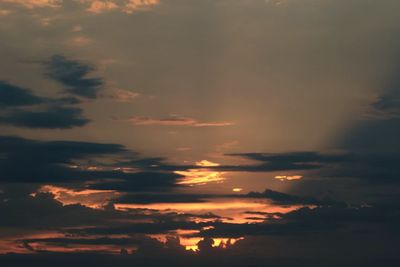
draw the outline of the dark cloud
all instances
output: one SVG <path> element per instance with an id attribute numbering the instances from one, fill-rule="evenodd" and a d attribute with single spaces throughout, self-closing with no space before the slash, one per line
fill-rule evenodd
<path id="1" fill-rule="evenodd" d="M 204 227 L 209 226 L 214 224 L 210 222 L 208 223 L 199 223 L 192 221 L 161 221 L 163 220 L 153 223 L 136 223 L 128 225 L 113 226 L 107 227 L 90 227 L 75 229 L 66 230 L 65 232 L 69 234 L 86 236 L 89 235 L 95 236 L 96 235 L 115 235 L 148 234 L 165 234 L 171 231 L 175 231 L 179 229 L 184 230 L 199 230 Z"/>
<path id="2" fill-rule="evenodd" d="M 310 253 L 309 258 L 296 257 L 286 255 L 284 258 L 281 253 L 276 256 L 264 257 L 252 255 L 251 250 L 244 248 L 244 245 L 255 245 L 246 243 L 239 249 L 232 248 L 231 250 L 225 251 L 220 250 L 216 253 L 209 255 L 200 255 L 190 252 L 185 252 L 178 256 L 175 251 L 161 250 L 162 246 L 160 243 L 155 243 L 150 247 L 153 251 L 152 256 L 144 256 L 140 254 L 126 255 L 108 255 L 94 252 L 90 253 L 47 253 L 16 255 L 11 254 L 7 255 L 0 255 L 0 261 L 7 267 L 18 267 L 26 265 L 27 261 L 32 267 L 51 267 L 55 265 L 62 267 L 74 266 L 79 267 L 93 266 L 116 267 L 145 266 L 153 267 L 164 266 L 184 267 L 189 266 L 199 267 L 203 266 L 218 267 L 246 267 L 250 266 L 259 267 L 287 267 L 296 266 L 300 267 L 315 266 L 338 267 L 336 266 L 351 267 L 373 267 L 378 266 L 393 267 L 397 267 L 400 261 L 396 258 L 373 258 L 369 257 L 365 258 L 349 259 L 349 257 L 326 258 L 322 259 L 320 257 L 316 258 Z M 266 240 L 263 245 L 268 245 Z M 246 253 L 253 256 L 246 256 Z"/>
<path id="3" fill-rule="evenodd" d="M 400 168 L 398 164 L 400 158 L 400 154 L 396 153 L 382 153 L 363 151 L 358 151 L 354 152 L 345 152 L 333 154 L 325 154 L 317 152 L 308 152 L 278 153 L 274 154 L 258 153 L 230 154 L 230 155 L 243 157 L 262 162 L 253 166 L 244 165 L 211 167 L 219 170 L 240 171 L 290 171 L 295 170 L 312 171 L 312 176 L 338 178 L 356 178 L 369 183 L 396 183 L 400 182 L 398 178 L 400 174 Z"/>
<path id="4" fill-rule="evenodd" d="M 306 205 L 336 205 L 339 203 L 338 202 L 331 200 L 325 199 L 321 200 L 311 197 L 309 197 L 297 196 L 276 191 L 268 189 L 267 189 L 263 192 L 250 192 L 242 197 L 252 198 L 256 198 L 254 199 L 260 198 L 272 200 L 275 204 L 286 205 L 297 205 L 301 204 Z M 234 197 L 234 195 L 231 196 Z"/>
<path id="5" fill-rule="evenodd" d="M 348 155 L 335 155 L 323 154 L 316 152 L 307 151 L 305 152 L 272 153 L 240 153 L 228 154 L 228 156 L 232 156 L 241 157 L 259 162 L 253 165 L 237 166 L 222 166 L 217 168 L 229 170 L 265 172 L 270 171 L 279 171 L 302 170 L 308 170 L 319 169 L 324 164 L 339 162 L 346 162 Z"/>
<path id="6" fill-rule="evenodd" d="M 50 58 L 50 60 L 45 62 L 45 64 L 47 71 L 46 75 L 50 78 L 62 84 L 69 93 L 79 96 L 89 98 L 96 98 L 98 92 L 103 84 L 102 78 L 93 78 L 87 77 L 95 70 L 93 66 L 87 65 L 79 61 L 69 59 L 63 56 L 59 55 L 55 55 Z"/>
<path id="7" fill-rule="evenodd" d="M 375 102 L 372 105 L 376 113 L 374 114 L 382 116 L 381 118 L 383 119 L 395 117 L 400 117 L 400 92 L 395 93 L 397 94 L 387 94 L 382 96 Z"/>
<path id="8" fill-rule="evenodd" d="M 215 195 L 210 195 L 204 194 L 206 195 L 186 194 L 166 194 L 161 193 L 159 194 L 151 193 L 143 194 L 139 193 L 137 194 L 126 194 L 115 200 L 115 202 L 120 203 L 142 204 L 159 203 L 187 203 L 206 202 L 205 198 L 215 197 Z"/>
<path id="9" fill-rule="evenodd" d="M 76 161 L 88 159 L 92 157 L 99 157 L 103 155 L 118 155 L 127 151 L 121 146 L 112 144 L 101 144 L 85 142 L 61 141 L 38 141 L 14 137 L 1 136 L 0 139 L 0 154 L 4 156 L 0 158 L 1 180 L 14 183 L 29 182 L 39 183 L 46 182 L 75 181 L 85 179 L 83 171 L 69 167 L 68 165 L 76 164 Z"/>
<path id="10" fill-rule="evenodd" d="M 50 99 L 52 100 L 48 101 L 50 103 L 48 104 L 59 105 L 73 105 L 81 103 L 81 102 L 78 98 L 72 97 L 62 97 L 64 98 L 54 99 Z"/>
<path id="11" fill-rule="evenodd" d="M 45 99 L 37 96 L 33 94 L 30 90 L 11 84 L 5 81 L 0 81 L 0 107 L 4 108 L 5 107 L 27 106 L 32 105 L 40 104 L 46 101 Z"/>
<path id="12" fill-rule="evenodd" d="M 39 129 L 69 129 L 75 127 L 80 127 L 85 125 L 91 121 L 82 115 L 82 109 L 73 107 L 65 106 L 68 105 L 80 104 L 80 100 L 74 97 L 50 98 L 37 96 L 27 89 L 8 83 L 4 81 L 0 81 L 0 107 L 4 108 L 0 114 L 0 124 L 5 124 L 17 127 L 21 127 Z M 35 106 L 34 110 L 31 106 Z"/>
<path id="13" fill-rule="evenodd" d="M 33 94 L 31 90 L 9 83 L 10 82 L 0 80 L 0 107 L 6 108 L 30 106 L 42 104 L 55 105 L 70 105 L 79 104 L 80 100 L 74 97 L 52 98 L 43 97 Z"/>
<path id="14" fill-rule="evenodd" d="M 397 208 L 386 206 L 364 207 L 359 206 L 355 207 L 344 205 L 336 205 L 332 206 L 322 206 L 314 208 L 306 207 L 284 214 L 280 214 L 278 219 L 269 219 L 262 223 L 247 224 L 241 224 L 217 222 L 214 224 L 214 228 L 201 231 L 200 236 L 217 237 L 232 237 L 270 235 L 281 235 L 285 236 L 310 234 L 312 233 L 325 234 L 332 231 L 344 230 L 349 231 L 382 231 L 394 234 L 400 234 L 397 224 L 398 225 L 400 218 Z"/>
<path id="15" fill-rule="evenodd" d="M 43 111 L 38 111 L 16 110 L 9 112 L 4 115 L 0 116 L 0 123 L 14 126 L 19 127 L 42 129 L 70 129 L 74 127 L 80 127 L 87 124 L 91 121 L 83 117 L 82 110 L 78 108 L 64 107 L 50 107 Z M 62 99 L 58 101 L 70 101 L 73 99 Z"/>
<path id="16" fill-rule="evenodd" d="M 0 139 L 0 170 L 1 172 L 0 181 L 11 183 L 75 183 L 79 182 L 92 181 L 88 188 L 125 191 L 158 190 L 163 190 L 175 187 L 175 181 L 182 176 L 169 172 L 148 172 L 138 169 L 134 172 L 121 170 L 118 160 L 122 161 L 128 158 L 137 158 L 137 154 L 126 149 L 122 145 L 84 142 L 66 141 L 39 141 L 13 137 L 2 136 Z M 102 161 L 108 164 L 101 164 Z"/>
<path id="17" fill-rule="evenodd" d="M 54 199 L 53 195 L 45 193 L 39 193 L 34 196 L 28 195 L 21 195 L 12 197 L 0 195 L 0 214 L 2 214 L 2 219 L 0 222 L 0 227 L 19 228 L 27 231 L 36 229 L 47 230 L 54 230 L 58 231 L 65 227 L 75 227 L 87 224 L 98 224 L 99 222 L 106 223 L 119 218 L 123 218 L 123 214 L 114 210 L 96 210 L 78 204 L 68 205 L 64 205 Z"/>
<path id="18" fill-rule="evenodd" d="M 114 200 L 117 203 L 147 204 L 154 203 L 197 203 L 206 202 L 215 199 L 221 198 L 244 199 L 262 199 L 271 200 L 273 203 L 281 205 L 333 205 L 338 204 L 338 202 L 326 199 L 322 200 L 310 197 L 297 196 L 276 191 L 267 188 L 264 192 L 250 192 L 247 194 L 188 194 L 180 193 L 182 194 L 166 193 L 149 193 L 145 194 L 137 193 L 126 194 Z"/>
<path id="19" fill-rule="evenodd" d="M 46 244 L 53 243 L 59 246 L 67 246 L 72 244 L 85 245 L 120 245 L 124 246 L 129 245 L 136 245 L 140 244 L 140 240 L 132 238 L 117 238 L 103 237 L 98 238 L 44 238 L 28 239 L 24 239 L 23 242 L 28 244 L 31 243 L 48 243 Z"/>
<path id="20" fill-rule="evenodd" d="M 112 177 L 117 178 L 122 178 L 122 181 L 111 181 L 99 182 L 91 185 L 88 187 L 92 189 L 103 190 L 116 190 L 121 192 L 144 191 L 148 190 L 151 191 L 157 190 L 162 190 L 166 188 L 172 188 L 178 186 L 174 183 L 178 178 L 182 178 L 182 176 L 174 173 L 154 172 L 140 172 L 132 173 L 110 172 L 98 172 L 96 173 L 91 173 L 97 178 L 108 178 Z"/>

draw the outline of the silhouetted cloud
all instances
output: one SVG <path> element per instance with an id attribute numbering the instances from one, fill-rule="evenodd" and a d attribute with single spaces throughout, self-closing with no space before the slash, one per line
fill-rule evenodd
<path id="1" fill-rule="evenodd" d="M 96 69 L 92 66 L 84 64 L 79 61 L 67 59 L 66 57 L 59 55 L 55 55 L 50 58 L 50 60 L 45 62 L 45 64 L 47 71 L 46 75 L 50 78 L 62 84 L 69 93 L 79 96 L 89 98 L 96 98 L 98 92 L 103 84 L 102 78 L 93 78 L 87 77 Z"/>
<path id="2" fill-rule="evenodd" d="M 138 157 L 135 153 L 129 151 L 120 145 L 69 141 L 39 141 L 7 136 L 0 136 L 0 154 L 4 156 L 0 158 L 0 170 L 2 174 L 0 177 L 1 182 L 18 183 L 26 182 L 35 183 L 72 183 L 88 181 L 93 181 L 88 187 L 95 189 L 128 191 L 153 190 L 164 190 L 167 188 L 177 187 L 175 181 L 182 176 L 169 172 L 150 172 L 142 171 L 139 166 L 132 165 L 131 168 L 138 167 L 135 171 L 124 171 L 119 164 L 118 160 L 124 161 L 127 157 L 132 158 Z M 114 162 L 114 164 L 103 164 L 99 162 L 93 166 L 89 163 L 102 158 L 106 160 Z"/>
<path id="3" fill-rule="evenodd" d="M 285 236 L 294 235 L 299 235 L 311 233 L 318 233 L 322 234 L 340 229 L 345 229 L 350 226 L 369 227 L 377 228 L 384 230 L 392 231 L 400 220 L 399 214 L 391 207 L 386 206 L 366 207 L 353 207 L 342 204 L 343 205 L 324 206 L 313 208 L 306 207 L 284 214 L 280 214 L 278 219 L 269 219 L 262 223 L 244 224 L 216 222 L 214 228 L 200 231 L 200 236 L 217 237 L 237 237 L 244 236 L 281 235 Z"/>
<path id="4" fill-rule="evenodd" d="M 240 199 L 262 199 L 271 200 L 273 203 L 281 205 L 335 205 L 339 202 L 325 199 L 321 200 L 311 197 L 298 196 L 275 191 L 267 188 L 264 192 L 250 192 L 246 194 L 187 194 L 183 193 L 179 194 L 175 193 L 145 193 L 147 194 L 136 193 L 126 194 L 114 200 L 116 203 L 139 204 L 162 203 L 200 203 L 208 201 L 211 199 L 225 198 Z"/>
<path id="5" fill-rule="evenodd" d="M 136 245 L 140 244 L 140 240 L 132 238 L 115 238 L 105 237 L 101 237 L 99 238 L 44 238 L 28 239 L 24 239 L 23 242 L 26 243 L 54 243 L 60 246 L 67 246 L 71 244 L 94 245 Z"/>
<path id="6" fill-rule="evenodd" d="M 102 190 L 116 190 L 122 192 L 130 192 L 152 190 L 162 190 L 166 188 L 170 188 L 177 187 L 175 181 L 183 176 L 174 173 L 156 172 L 141 172 L 131 173 L 109 172 L 101 172 L 93 175 L 97 178 L 108 178 L 110 177 L 124 179 L 121 181 L 111 181 L 97 182 L 90 185 L 89 188 L 93 189 Z"/>
<path id="7" fill-rule="evenodd" d="M 162 203 L 192 203 L 205 202 L 207 198 L 218 197 L 217 195 L 206 194 L 202 195 L 194 194 L 177 194 L 169 193 L 171 194 L 159 193 L 147 193 L 145 194 L 137 193 L 135 194 L 126 194 L 114 200 L 114 201 L 118 203 L 139 204 Z"/>
<path id="8" fill-rule="evenodd" d="M 120 218 L 124 218 L 123 213 L 113 210 L 97 210 L 86 207 L 79 204 L 65 205 L 55 200 L 51 194 L 43 193 L 39 193 L 33 196 L 23 194 L 12 197 L 0 195 L 0 212 L 2 215 L 2 219 L 0 223 L 0 227 L 16 227 L 28 231 L 44 229 L 58 231 L 65 227 L 77 227 L 85 224 L 96 225 L 100 219 L 104 223 Z M 24 212 L 16 212 L 22 209 L 24 209 Z"/>
<path id="9" fill-rule="evenodd" d="M 223 171 L 251 171 L 258 172 L 303 170 L 304 171 L 314 171 L 312 176 L 339 178 L 357 178 L 364 182 L 375 183 L 399 183 L 398 177 L 400 173 L 400 168 L 397 163 L 400 159 L 400 154 L 396 153 L 373 152 L 363 151 L 345 152 L 333 154 L 326 154 L 318 152 L 305 152 L 283 153 L 254 153 L 230 154 L 228 155 L 243 157 L 261 162 L 262 163 L 251 165 L 219 166 L 210 168 Z"/>
<path id="10" fill-rule="evenodd" d="M 298 204 L 313 205 L 336 205 L 339 203 L 338 202 L 330 200 L 325 199 L 321 200 L 311 197 L 298 196 L 284 193 L 276 191 L 269 189 L 267 189 L 263 192 L 250 192 L 247 194 L 242 196 L 242 197 L 253 198 L 257 199 L 258 198 L 262 198 L 272 200 L 274 203 L 284 205 L 294 205 Z M 234 195 L 231 196 L 234 197 Z M 241 196 L 240 194 L 239 197 Z"/>
<path id="11" fill-rule="evenodd" d="M 82 114 L 82 110 L 78 108 L 64 107 L 51 107 L 43 111 L 38 111 L 16 110 L 12 111 L 0 116 L 0 123 L 11 125 L 19 127 L 34 128 L 59 129 L 69 129 L 75 127 L 80 127 L 85 125 L 91 121 L 83 117 Z M 73 99 L 62 99 L 58 101 L 65 102 L 63 101 L 69 102 L 73 101 Z"/>
<path id="12" fill-rule="evenodd" d="M 29 89 L 23 88 L 9 83 L 5 81 L 0 81 L 0 107 L 4 108 L 5 107 L 27 106 L 32 105 L 40 104 L 46 101 L 45 99 L 37 96 L 32 93 Z"/>
<path id="13" fill-rule="evenodd" d="M 67 106 L 81 103 L 76 97 L 51 98 L 38 96 L 32 93 L 31 90 L 14 85 L 4 81 L 0 81 L 0 105 L 3 109 L 0 114 L 0 124 L 6 124 L 18 127 L 33 128 L 37 129 L 41 128 L 48 129 L 69 129 L 75 127 L 80 127 L 85 125 L 91 121 L 83 117 L 82 113 L 82 109 L 74 107 Z"/>

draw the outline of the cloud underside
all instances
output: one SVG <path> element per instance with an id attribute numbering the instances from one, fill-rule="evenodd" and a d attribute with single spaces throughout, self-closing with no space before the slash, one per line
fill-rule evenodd
<path id="1" fill-rule="evenodd" d="M 220 256 L 225 253 L 242 254 L 247 254 L 253 249 L 265 248 L 266 244 L 273 244 L 278 240 L 295 240 L 299 238 L 307 244 L 318 244 L 320 237 L 330 240 L 331 233 L 336 233 L 336 238 L 369 238 L 377 234 L 385 235 L 397 228 L 400 218 L 394 207 L 385 206 L 367 207 L 351 207 L 344 204 L 329 204 L 311 208 L 307 207 L 286 213 L 273 213 L 275 214 L 248 212 L 250 216 L 263 216 L 264 221 L 256 223 L 236 223 L 222 222 L 219 216 L 211 214 L 188 214 L 172 212 L 163 213 L 155 210 L 134 209 L 126 211 L 115 210 L 111 207 L 100 209 L 93 209 L 76 204 L 72 205 L 63 205 L 54 199 L 52 195 L 40 193 L 33 196 L 18 196 L 8 195 L 6 191 L 1 194 L 0 211 L 4 216 L 0 223 L 0 227 L 10 227 L 24 229 L 25 232 L 48 231 L 47 237 L 40 237 L 26 238 L 16 237 L 13 242 L 23 250 L 40 255 L 51 250 L 69 252 L 73 258 L 74 253 L 82 249 L 89 252 L 101 254 L 117 253 L 133 253 L 130 259 L 135 261 L 137 257 L 159 256 L 164 255 L 176 260 L 186 257 L 200 255 L 204 257 L 216 254 Z M 180 244 L 184 239 L 197 238 L 198 253 L 186 252 L 184 246 Z M 246 237 L 232 245 L 224 245 L 226 248 L 212 246 L 213 242 L 219 238 L 233 239 Z M 165 241 L 155 240 L 154 235 L 160 235 L 171 236 Z M 398 236 L 398 232 L 392 238 L 386 237 L 389 246 Z M 340 242 L 331 244 L 332 248 L 340 248 Z M 16 213 L 15 210 L 24 207 L 25 213 Z M 260 244 L 254 243 L 249 245 L 259 239 Z M 330 259 L 327 253 L 324 259 Z M 187 232 L 178 234 L 181 230 Z M 181 240 L 175 236 L 179 235 Z"/>
<path id="2" fill-rule="evenodd" d="M 42 141 L 3 136 L 0 140 L 0 166 L 1 174 L 0 213 L 5 216 L 0 223 L 0 228 L 15 228 L 34 233 L 45 229 L 51 232 L 48 237 L 16 238 L 12 241 L 17 249 L 28 252 L 61 251 L 75 252 L 82 248 L 92 252 L 101 247 L 103 253 L 111 253 L 127 247 L 139 254 L 151 255 L 160 249 L 166 253 L 178 253 L 164 242 L 154 239 L 154 235 L 178 236 L 183 240 L 196 240 L 199 250 L 203 246 L 203 253 L 217 250 L 210 245 L 211 239 L 239 239 L 250 240 L 254 238 L 290 238 L 296 236 L 325 236 L 334 231 L 353 235 L 353 229 L 364 229 L 368 234 L 372 232 L 387 233 L 396 228 L 400 220 L 397 210 L 399 202 L 394 195 L 389 202 L 382 201 L 365 205 L 350 205 L 346 202 L 323 198 L 296 195 L 269 190 L 244 194 L 191 194 L 177 193 L 173 190 L 180 186 L 177 182 L 181 177 L 174 171 L 189 168 L 207 168 L 212 170 L 249 171 L 303 170 L 316 172 L 321 177 L 355 177 L 372 188 L 377 184 L 392 184 L 398 182 L 394 178 L 399 168 L 394 165 L 398 158 L 394 155 L 358 154 L 349 153 L 325 154 L 314 152 L 274 153 L 238 153 L 229 155 L 254 160 L 255 165 L 229 166 L 212 164 L 208 166 L 182 166 L 165 164 L 162 158 L 145 158 L 121 145 L 70 141 Z M 231 218 L 212 213 L 173 211 L 174 204 L 181 203 L 188 205 L 217 204 L 224 198 L 227 203 L 240 200 L 244 203 L 269 203 L 278 207 L 294 207 L 290 210 L 270 212 L 242 208 L 241 214 L 247 222 L 238 222 Z M 46 184 L 64 186 L 73 190 L 71 194 L 79 195 L 80 190 L 89 190 L 87 195 L 103 192 L 115 192 L 99 207 L 92 207 L 81 204 L 64 204 L 60 201 L 68 197 L 66 191 L 57 194 L 40 192 L 40 187 Z M 240 244 L 246 241 L 238 241 L 224 250 L 243 249 Z M 381 175 L 379 179 L 363 175 L 370 172 L 370 168 Z M 170 210 L 157 208 L 157 204 L 170 204 Z M 185 255 L 184 245 L 177 243 L 180 255 Z M 24 213 L 14 212 L 24 208 Z M 146 205 L 150 205 L 151 209 L 145 209 Z"/>

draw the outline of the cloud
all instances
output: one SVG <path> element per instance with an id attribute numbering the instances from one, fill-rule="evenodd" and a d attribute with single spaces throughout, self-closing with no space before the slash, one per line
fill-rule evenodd
<path id="1" fill-rule="evenodd" d="M 144 126 L 148 125 L 169 126 L 181 126 L 204 127 L 217 127 L 230 126 L 235 124 L 231 122 L 203 122 L 192 118 L 175 116 L 171 116 L 167 118 L 160 118 L 138 117 L 131 117 L 128 121 L 133 124 L 135 125 Z"/>
<path id="2" fill-rule="evenodd" d="M 91 189 L 100 190 L 116 190 L 120 192 L 124 192 L 147 191 L 145 190 L 154 191 L 162 191 L 169 188 L 177 187 L 176 180 L 183 177 L 181 175 L 173 173 L 157 172 L 147 172 L 125 173 L 113 173 L 109 172 L 109 177 L 120 178 L 124 179 L 121 181 L 107 181 L 94 183 L 88 187 Z M 103 175 L 98 174 L 98 178 L 107 178 L 106 172 L 103 172 Z"/>
<path id="3" fill-rule="evenodd" d="M 126 152 L 123 146 L 111 144 L 103 144 L 83 142 L 63 141 L 39 141 L 7 136 L 0 136 L 0 154 L 5 156 L 0 158 L 0 170 L 2 174 L 0 178 L 3 182 L 5 181 L 18 183 L 23 182 L 39 182 L 49 181 L 53 182 L 62 181 L 73 181 L 85 179 L 84 171 L 80 171 L 72 168 L 67 165 L 75 165 L 77 161 L 105 155 L 116 155 Z"/>
<path id="4" fill-rule="evenodd" d="M 19 5 L 29 9 L 36 8 L 41 8 L 48 7 L 53 8 L 60 7 L 63 1 L 64 0 L 2 0 L 2 2 L 7 3 Z"/>
<path id="5" fill-rule="evenodd" d="M 115 10 L 130 14 L 136 11 L 143 10 L 147 10 L 152 7 L 159 4 L 160 0 L 126 0 L 122 1 L 116 0 L 80 0 L 80 2 L 88 6 L 86 10 L 90 12 L 98 14 Z"/>
<path id="6" fill-rule="evenodd" d="M 319 199 L 311 197 L 299 196 L 284 193 L 276 191 L 267 188 L 264 192 L 250 192 L 246 194 L 207 194 L 165 193 L 148 193 L 144 194 L 140 193 L 133 193 L 125 194 L 113 200 L 114 203 L 131 204 L 141 204 L 164 203 L 202 203 L 218 199 L 249 199 L 259 200 L 262 199 L 269 200 L 273 203 L 279 205 L 336 205 L 341 202 L 325 199 Z"/>
<path id="7" fill-rule="evenodd" d="M 23 106 L 27 106 L 39 104 L 45 102 L 45 99 L 35 95 L 28 89 L 13 85 L 5 81 L 0 81 L 0 107 L 8 107 Z"/>
<path id="8" fill-rule="evenodd" d="M 0 9 L 0 16 L 6 16 L 12 13 L 12 11 L 7 9 Z"/>
<path id="9" fill-rule="evenodd" d="M 267 188 L 264 192 L 250 192 L 245 195 L 236 195 L 238 197 L 253 198 L 255 199 L 260 198 L 272 200 L 275 204 L 286 205 L 304 204 L 305 205 L 337 205 L 339 202 L 328 200 L 321 200 L 311 197 L 297 196 L 276 191 Z M 235 195 L 231 195 L 234 197 Z"/>
<path id="10" fill-rule="evenodd" d="M 371 109 L 367 115 L 369 115 L 367 117 L 374 119 L 387 119 L 400 118 L 400 90 L 398 89 L 397 89 L 390 92 L 383 94 L 376 99 L 371 105 Z"/>
<path id="11" fill-rule="evenodd" d="M 93 40 L 85 36 L 76 36 L 71 39 L 71 44 L 77 46 L 86 46 L 92 43 L 93 41 Z"/>
<path id="12" fill-rule="evenodd" d="M 25 88 L 0 80 L 0 107 L 6 108 L 17 107 L 22 107 L 39 105 L 43 104 L 50 105 L 70 105 L 79 104 L 80 100 L 74 97 L 51 98 L 38 96 L 32 93 L 32 90 Z"/>
<path id="13" fill-rule="evenodd" d="M 212 167 L 212 169 L 230 171 L 256 171 L 256 172 L 301 170 L 306 171 L 314 171 L 311 176 L 337 178 L 355 178 L 367 183 L 390 183 L 396 183 L 400 182 L 398 178 L 400 173 L 400 169 L 397 163 L 400 159 L 400 154 L 396 153 L 372 152 L 346 152 L 331 154 L 327 154 L 316 152 L 304 152 L 282 153 L 270 154 L 272 153 L 237 153 L 228 155 L 243 157 L 261 162 L 260 164 L 250 165 L 222 166 Z"/>
<path id="14" fill-rule="evenodd" d="M 15 110 L 8 113 L 0 116 L 0 123 L 20 127 L 41 129 L 70 129 L 74 127 L 80 127 L 85 125 L 91 121 L 82 116 L 82 110 L 78 108 L 64 107 L 50 107 L 43 111 L 35 111 Z M 69 101 L 69 98 L 64 100 Z"/>
<path id="15" fill-rule="evenodd" d="M 0 195 L 0 212 L 4 216 L 0 222 L 0 227 L 11 227 L 24 228 L 27 230 L 42 229 L 55 230 L 59 230 L 63 227 L 75 227 L 84 224 L 97 224 L 99 219 L 104 222 L 108 222 L 118 218 L 123 218 L 123 214 L 114 210 L 95 210 L 78 204 L 68 205 L 64 205 L 60 202 L 56 201 L 51 194 L 39 193 L 34 196 L 24 195 L 20 195 L 12 197 L 6 196 L 4 197 Z M 21 213 L 16 211 L 21 209 L 25 210 Z"/>
<path id="16" fill-rule="evenodd" d="M 217 197 L 215 195 L 210 195 L 206 194 L 202 195 L 196 194 L 169 194 L 157 193 L 159 194 L 151 193 L 144 194 L 140 193 L 135 194 L 126 194 L 114 200 L 115 203 L 130 204 L 140 204 L 163 203 L 194 203 L 205 202 L 207 198 Z"/>
<path id="17" fill-rule="evenodd" d="M 160 2 L 160 0 L 128 0 L 124 8 L 123 7 L 124 12 L 129 13 L 131 13 L 135 11 L 135 10 L 146 9 L 159 4 Z"/>
<path id="18" fill-rule="evenodd" d="M 121 246 L 128 245 L 137 245 L 141 243 L 141 241 L 137 239 L 131 238 L 115 238 L 105 237 L 102 237 L 98 238 L 44 238 L 28 239 L 24 239 L 23 242 L 28 244 L 31 243 L 54 243 L 63 246 L 67 246 L 72 244 L 91 245 L 123 245 Z"/>
<path id="19" fill-rule="evenodd" d="M 128 103 L 131 102 L 135 99 L 140 96 L 140 94 L 132 91 L 119 89 L 115 89 L 111 93 L 105 94 L 107 93 L 102 94 L 101 97 L 106 98 L 108 98 L 114 100 L 118 102 L 124 102 Z"/>
<path id="20" fill-rule="evenodd" d="M 279 235 L 283 236 L 296 235 L 315 233 L 325 234 L 331 231 L 338 231 L 338 229 L 344 229 L 352 225 L 356 227 L 362 227 L 359 225 L 371 226 L 382 229 L 392 228 L 400 219 L 393 208 L 385 208 L 381 206 L 373 207 L 353 207 L 342 204 L 337 205 L 323 206 L 314 208 L 306 207 L 284 214 L 280 214 L 278 219 L 267 220 L 262 223 L 252 224 L 239 224 L 223 223 L 215 222 L 214 228 L 200 231 L 200 236 L 219 237 L 261 236 L 264 235 Z"/>
<path id="21" fill-rule="evenodd" d="M 105 11 L 110 11 L 118 8 L 118 6 L 115 2 L 111 1 L 106 1 L 93 0 L 89 1 L 84 1 L 86 2 L 90 2 L 87 11 L 95 13 L 101 13 Z"/>
<path id="22" fill-rule="evenodd" d="M 38 141 L 16 137 L 0 136 L 0 173 L 1 171 L 0 182 L 15 183 L 22 183 L 53 184 L 63 182 L 73 184 L 91 181 L 86 187 L 90 189 L 130 191 L 153 190 L 166 190 L 176 187 L 176 180 L 182 177 L 169 171 L 148 171 L 140 165 L 141 159 L 137 158 L 137 154 L 126 149 L 122 145 L 71 141 Z M 119 163 L 131 158 L 136 158 L 139 163 L 135 165 L 134 160 L 129 163 L 130 168 L 126 168 Z"/>
<path id="23" fill-rule="evenodd" d="M 70 128 L 83 126 L 91 121 L 82 116 L 82 109 L 78 108 L 69 107 L 65 105 L 73 105 L 81 103 L 76 97 L 50 98 L 38 96 L 32 93 L 31 90 L 11 84 L 5 81 L 0 81 L 0 105 L 3 109 L 0 113 L 0 124 L 5 124 L 20 127 L 30 128 L 61 129 L 70 129 Z"/>
<path id="24" fill-rule="evenodd" d="M 78 96 L 88 98 L 96 98 L 98 92 L 103 84 L 102 78 L 92 78 L 86 77 L 89 75 L 95 70 L 93 66 L 88 65 L 84 64 L 79 61 L 67 59 L 66 57 L 59 55 L 55 55 L 50 58 L 50 60 L 44 63 L 46 67 L 47 71 L 46 76 L 60 83 L 64 86 L 68 93 Z"/>

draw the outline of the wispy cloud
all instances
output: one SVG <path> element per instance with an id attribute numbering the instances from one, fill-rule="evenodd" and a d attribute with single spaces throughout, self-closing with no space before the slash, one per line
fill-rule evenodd
<path id="1" fill-rule="evenodd" d="M 58 7 L 60 7 L 63 1 L 61 0 L 2 0 L 2 2 L 7 3 L 9 3 L 23 6 L 23 7 L 31 9 L 34 8 L 49 7 L 53 8 Z"/>
<path id="2" fill-rule="evenodd" d="M 56 81 L 65 86 L 66 90 L 70 93 L 79 96 L 89 98 L 96 98 L 98 92 L 103 84 L 103 80 L 101 78 L 93 77 L 87 77 L 96 69 L 92 66 L 81 62 L 80 61 L 72 60 L 60 55 L 54 55 L 49 60 L 44 63 L 47 69 L 46 75 L 50 78 Z"/>
<path id="3" fill-rule="evenodd" d="M 118 102 L 131 102 L 135 99 L 141 95 L 139 93 L 127 90 L 118 89 L 114 89 L 109 93 L 105 93 L 100 95 L 101 97 L 106 98 L 117 101 Z"/>
<path id="4" fill-rule="evenodd" d="M 0 9 L 0 16 L 4 16 L 8 15 L 12 13 L 11 10 L 5 9 Z"/>
<path id="5" fill-rule="evenodd" d="M 122 1 L 116 0 L 81 0 L 79 1 L 87 6 L 87 11 L 98 14 L 115 10 L 130 14 L 138 10 L 145 10 L 151 8 L 151 7 L 159 4 L 160 0 L 126 0 Z"/>
<path id="6" fill-rule="evenodd" d="M 182 117 L 173 115 L 175 116 L 171 116 L 164 118 L 155 118 L 135 116 L 127 120 L 134 125 L 141 125 L 143 126 L 148 125 L 171 126 L 181 126 L 204 127 L 216 127 L 231 126 L 235 124 L 233 122 L 221 121 L 200 121 L 196 119 L 188 117 Z"/>

